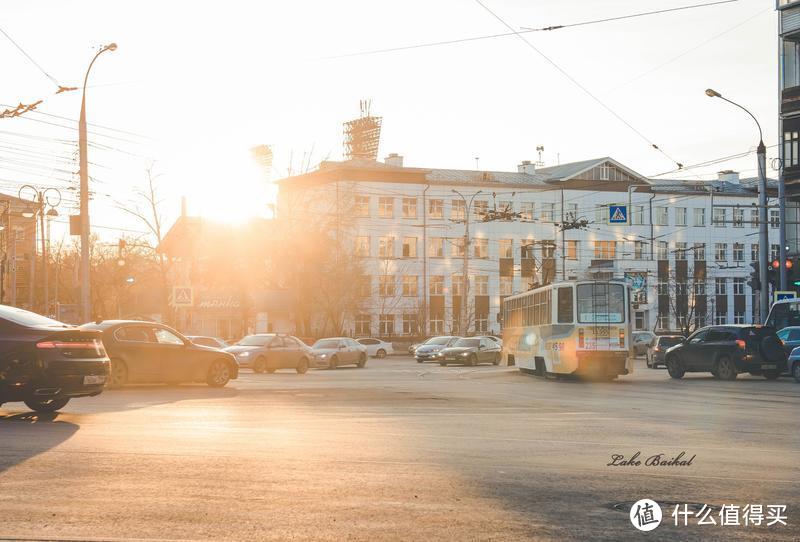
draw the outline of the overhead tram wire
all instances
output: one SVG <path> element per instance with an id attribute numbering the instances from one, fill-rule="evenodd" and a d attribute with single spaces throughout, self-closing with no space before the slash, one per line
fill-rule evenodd
<path id="1" fill-rule="evenodd" d="M 686 170 L 695 169 L 701 167 L 713 165 L 731 160 L 745 157 L 756 152 L 756 149 L 752 149 L 744 152 L 726 156 L 695 164 L 683 167 L 679 169 L 675 169 L 649 176 L 649 178 L 655 178 L 675 173 Z M 765 147 L 769 149 L 778 147 L 778 145 L 776 144 Z"/>
<path id="2" fill-rule="evenodd" d="M 485 35 L 423 43 L 379 49 L 322 57 L 321 60 L 330 60 L 397 52 L 416 49 L 458 44 L 491 39 L 515 36 L 527 33 L 549 31 L 565 28 L 587 25 L 652 15 L 669 12 L 699 8 L 735 2 L 740 0 L 720 0 L 712 2 L 654 11 L 609 18 L 538 28 L 527 28 L 522 30 L 496 34 Z"/>
<path id="3" fill-rule="evenodd" d="M 59 87 L 61 87 L 58 81 L 46 71 L 15 41 L 11 37 L 1 26 L 0 31 L 23 55 L 43 74 L 54 84 Z"/>
<path id="4" fill-rule="evenodd" d="M 677 165 L 680 170 L 684 166 L 668 154 L 653 142 L 604 102 L 579 82 L 550 58 L 537 48 L 521 34 L 513 29 L 508 23 L 493 11 L 480 0 L 475 0 L 475 2 L 511 31 L 526 45 L 550 64 L 564 76 L 606 110 L 635 133 L 651 147 Z"/>

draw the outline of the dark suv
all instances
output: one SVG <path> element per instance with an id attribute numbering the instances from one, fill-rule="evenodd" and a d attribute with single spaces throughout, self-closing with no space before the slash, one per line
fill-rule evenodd
<path id="1" fill-rule="evenodd" d="M 753 375 L 761 375 L 770 380 L 778 378 L 785 368 L 787 357 L 782 344 L 773 328 L 756 325 L 726 325 L 705 327 L 690 335 L 687 340 L 666 351 L 666 364 L 670 377 L 677 379 L 682 378 L 686 372 L 710 372 L 717 378 L 724 380 L 734 380 L 738 373 L 747 372 Z"/>

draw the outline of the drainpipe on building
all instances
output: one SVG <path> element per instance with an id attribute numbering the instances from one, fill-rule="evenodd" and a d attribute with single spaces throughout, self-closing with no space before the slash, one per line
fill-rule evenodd
<path id="1" fill-rule="evenodd" d="M 422 327 L 422 336 L 428 336 L 428 323 L 429 319 L 428 310 L 428 278 L 427 255 L 427 207 L 426 194 L 430 187 L 428 183 L 423 191 L 423 304 Z"/>

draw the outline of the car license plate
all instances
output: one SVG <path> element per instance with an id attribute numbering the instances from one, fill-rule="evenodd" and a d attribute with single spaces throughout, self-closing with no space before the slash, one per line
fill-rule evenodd
<path id="1" fill-rule="evenodd" d="M 83 383 L 85 385 L 101 384 L 106 381 L 106 377 L 102 375 L 91 375 L 87 376 L 84 376 Z"/>
<path id="2" fill-rule="evenodd" d="M 762 364 L 761 367 L 762 371 L 764 369 L 775 369 L 778 367 L 774 364 Z"/>

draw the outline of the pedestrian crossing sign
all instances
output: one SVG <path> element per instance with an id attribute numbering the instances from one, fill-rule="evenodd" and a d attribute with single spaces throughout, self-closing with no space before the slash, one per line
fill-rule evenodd
<path id="1" fill-rule="evenodd" d="M 613 224 L 626 223 L 628 222 L 627 206 L 623 205 L 609 205 L 609 223 Z"/>
<path id="2" fill-rule="evenodd" d="M 174 307 L 189 307 L 193 306 L 193 289 L 190 287 L 173 287 L 172 303 Z"/>

